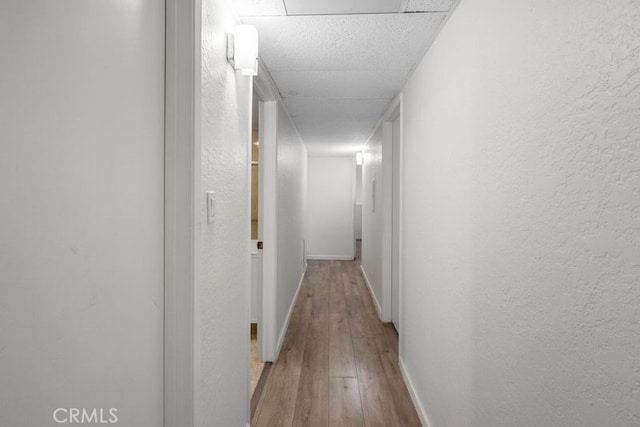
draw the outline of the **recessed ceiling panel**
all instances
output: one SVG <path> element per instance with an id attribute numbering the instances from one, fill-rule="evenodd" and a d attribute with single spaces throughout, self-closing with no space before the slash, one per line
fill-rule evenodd
<path id="1" fill-rule="evenodd" d="M 322 70 L 373 70 L 399 68 L 411 69 L 421 58 L 436 36 L 445 14 L 437 13 L 423 14 L 302 16 L 286 17 L 252 17 L 243 19 L 244 22 L 255 25 L 260 35 L 260 57 L 270 71 L 293 70 L 315 71 Z"/>
<path id="2" fill-rule="evenodd" d="M 445 12 L 449 11 L 454 4 L 455 0 L 409 0 L 406 7 L 404 11 L 409 12 Z"/>
<path id="3" fill-rule="evenodd" d="M 298 97 L 358 98 L 381 98 L 392 99 L 409 76 L 410 68 L 405 69 L 356 70 L 336 71 L 275 71 L 271 74 L 283 98 Z"/>
<path id="4" fill-rule="evenodd" d="M 283 0 L 235 0 L 234 3 L 238 13 L 241 16 L 271 16 L 286 15 L 286 11 L 284 5 Z"/>
<path id="5" fill-rule="evenodd" d="M 351 14 L 358 13 L 362 14 L 371 13 L 396 13 L 400 11 L 402 0 L 285 0 L 286 9 L 288 15 L 314 15 L 337 14 Z"/>

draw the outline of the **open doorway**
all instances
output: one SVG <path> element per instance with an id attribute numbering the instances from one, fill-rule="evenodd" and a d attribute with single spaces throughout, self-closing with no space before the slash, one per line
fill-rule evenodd
<path id="1" fill-rule="evenodd" d="M 258 95 L 255 91 L 253 95 L 252 118 L 251 159 L 250 158 L 251 180 L 251 297 L 250 353 L 250 371 L 251 375 L 250 386 L 250 394 L 252 398 L 257 387 L 265 365 L 262 359 L 259 344 L 259 334 L 261 334 L 259 310 L 259 292 L 262 281 L 262 250 L 261 197 L 260 136 L 259 132 L 260 122 L 259 106 L 261 101 Z"/>
<path id="2" fill-rule="evenodd" d="M 359 152 L 356 157 L 356 168 L 355 191 L 354 220 L 355 246 L 355 259 L 360 263 L 362 242 L 362 215 L 363 203 L 362 199 L 363 181 L 363 153 Z"/>
<path id="3" fill-rule="evenodd" d="M 382 162 L 383 176 L 383 220 L 385 232 L 383 238 L 383 280 L 382 317 L 388 321 L 389 319 L 401 338 L 402 334 L 402 180 L 402 108 L 401 97 L 398 97 L 385 115 L 383 126 Z"/>
<path id="4" fill-rule="evenodd" d="M 392 119 L 392 123 L 391 172 L 392 179 L 391 181 L 392 195 L 391 199 L 392 203 L 391 210 L 391 289 L 391 319 L 394 326 L 399 333 L 400 329 L 400 250 L 400 209 L 401 205 L 400 194 L 401 189 L 400 184 L 400 156 L 401 138 L 400 115 L 398 111 L 398 115 Z"/>

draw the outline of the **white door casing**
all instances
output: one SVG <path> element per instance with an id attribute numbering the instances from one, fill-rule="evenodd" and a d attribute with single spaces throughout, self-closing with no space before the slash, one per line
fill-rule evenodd
<path id="1" fill-rule="evenodd" d="M 278 110 L 278 95 L 267 71 L 260 65 L 258 76 L 254 78 L 254 88 L 260 99 L 259 108 L 260 170 L 260 196 L 259 209 L 260 221 L 259 226 L 264 247 L 262 251 L 262 282 L 258 290 L 258 323 L 260 330 L 258 336 L 259 355 L 264 362 L 275 362 L 277 355 L 276 304 L 277 254 L 277 136 Z"/>
<path id="2" fill-rule="evenodd" d="M 392 219 L 391 266 L 391 320 L 398 331 L 400 331 L 400 248 L 399 244 L 400 240 L 400 160 L 401 135 L 400 114 L 393 119 L 392 126 L 392 181 L 391 185 L 392 191 Z"/>

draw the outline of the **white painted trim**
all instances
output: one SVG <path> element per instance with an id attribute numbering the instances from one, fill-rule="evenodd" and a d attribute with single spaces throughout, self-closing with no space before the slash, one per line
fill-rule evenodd
<path id="1" fill-rule="evenodd" d="M 402 128 L 402 94 L 399 94 L 390 105 L 378 125 L 382 127 L 383 136 L 382 147 L 382 205 L 383 225 L 381 246 L 382 251 L 381 299 L 380 303 L 382 321 L 392 321 L 392 268 L 393 204 L 392 193 L 393 189 L 392 174 L 393 168 L 392 150 L 393 136 L 392 122 L 395 118 L 400 117 L 400 127 Z M 401 269 L 398 275 L 399 285 L 399 318 L 402 319 L 402 274 Z M 400 197 L 399 215 L 402 216 L 402 180 L 400 180 L 399 187 Z M 400 218 L 398 226 L 400 236 L 398 245 L 401 249 L 402 242 L 402 222 Z M 400 348 L 402 348 L 402 324 L 401 319 L 398 324 L 400 339 Z M 402 173 L 402 144 L 399 148 L 400 156 L 399 162 L 400 168 L 400 177 Z M 400 249 L 398 265 L 402 266 L 402 254 Z M 400 137 L 402 143 L 402 129 Z"/>
<path id="2" fill-rule="evenodd" d="M 254 77 L 253 83 L 255 91 L 257 92 L 262 102 L 274 101 L 278 101 L 279 99 L 278 91 L 276 90 L 276 86 L 270 74 L 259 59 L 258 68 L 258 75 Z"/>
<path id="3" fill-rule="evenodd" d="M 423 427 L 432 427 L 436 425 L 431 422 L 426 409 L 422 403 L 418 395 L 413 382 L 407 370 L 402 357 L 400 357 L 398 364 L 403 378 L 406 386 L 408 390 L 413 403 L 415 407 Z"/>
<path id="4" fill-rule="evenodd" d="M 164 427 L 191 427 L 195 425 L 196 412 L 198 364 L 199 344 L 197 340 L 197 316 L 195 308 L 197 257 L 199 243 L 196 231 L 199 218 L 199 182 L 201 149 L 200 145 L 201 43 L 201 0 L 182 1 L 166 0 L 165 97 L 165 249 L 164 272 L 165 276 L 164 317 Z"/>
<path id="5" fill-rule="evenodd" d="M 260 108 L 261 116 L 259 121 L 261 144 L 261 180 L 260 180 L 262 199 L 260 204 L 262 237 L 264 244 L 262 263 L 262 285 L 259 290 L 259 324 L 263 333 L 258 334 L 260 354 L 264 361 L 275 362 L 279 351 L 279 341 L 277 329 L 277 309 L 276 304 L 278 259 L 277 254 L 278 241 L 277 216 L 278 193 L 277 188 L 277 140 L 279 107 L 281 104 L 291 123 L 293 123 L 269 72 L 260 59 L 258 76 L 254 78 L 254 88 L 261 100 Z M 294 124 L 294 130 L 300 135 Z"/>
<path id="6" fill-rule="evenodd" d="M 400 143 L 398 151 L 399 155 L 398 164 L 399 169 L 398 178 L 399 179 L 398 188 L 399 193 L 398 198 L 399 202 L 398 209 L 398 264 L 399 268 L 398 273 L 399 291 L 398 289 L 399 303 L 399 325 L 400 329 L 399 334 L 399 355 L 402 356 L 404 355 L 404 314 L 404 278 L 403 261 L 404 253 L 403 249 L 404 223 L 403 219 L 404 211 L 404 180 L 403 176 L 404 164 L 404 117 L 403 96 L 401 92 L 399 96 L 399 107 Z"/>
<path id="7" fill-rule="evenodd" d="M 389 246 L 389 290 L 388 292 L 390 300 L 389 309 L 389 317 L 393 323 L 393 287 L 394 279 L 397 279 L 398 287 L 398 314 L 398 324 L 396 325 L 399 333 L 402 331 L 402 321 L 401 321 L 403 309 L 402 298 L 402 228 L 402 167 L 403 161 L 402 154 L 403 148 L 402 95 L 400 95 L 400 101 L 396 108 L 390 113 L 388 123 L 391 134 L 390 139 L 390 144 L 391 162 L 389 165 L 389 181 L 388 185 L 390 193 L 388 216 L 390 221 L 388 224 L 389 228 L 388 242 Z M 398 259 L 397 272 L 393 268 L 393 242 L 394 236 L 397 237 L 397 261 Z M 393 135 L 394 135 L 393 124 L 397 118 L 398 124 L 398 130 L 399 140 L 395 141 Z M 396 167 L 398 182 L 394 183 L 394 173 Z M 397 205 L 394 201 L 394 194 L 397 190 Z M 397 208 L 397 218 L 394 214 L 394 208 Z M 393 147 L 397 142 L 397 150 Z M 393 233 L 395 229 L 397 236 Z"/>
<path id="8" fill-rule="evenodd" d="M 352 183 L 352 198 L 351 203 L 352 207 L 351 212 L 351 222 L 353 230 L 353 242 L 352 249 L 353 259 L 356 259 L 357 247 L 356 219 L 356 214 L 355 210 L 356 206 L 357 180 L 357 173 L 358 169 L 357 160 L 357 155 L 353 155 Z M 362 219 L 360 222 L 362 223 Z"/>
<path id="9" fill-rule="evenodd" d="M 383 136 L 381 149 L 382 153 L 382 162 L 381 166 L 382 181 L 380 186 L 382 191 L 382 224 L 381 261 L 381 300 L 382 314 L 384 319 L 391 319 L 392 275 L 392 212 L 393 208 L 392 201 L 392 147 L 393 137 L 392 122 L 386 121 L 381 124 Z"/>
<path id="10" fill-rule="evenodd" d="M 263 64 L 262 60 L 259 59 L 258 68 L 258 75 L 254 79 L 254 87 L 263 101 L 277 101 L 288 118 L 299 139 L 303 142 L 303 139 L 285 104 L 269 71 Z"/>
<path id="11" fill-rule="evenodd" d="M 307 260 L 333 260 L 348 261 L 352 261 L 354 260 L 354 256 L 344 255 L 307 255 Z"/>
<path id="12" fill-rule="evenodd" d="M 401 113 L 402 107 L 403 94 L 401 92 L 393 101 L 385 112 L 380 123 L 392 121 Z"/>
<path id="13" fill-rule="evenodd" d="M 381 308 L 380 304 L 372 288 L 369 280 L 363 266 L 361 265 L 360 264 L 360 269 L 362 273 L 364 279 L 367 286 L 372 299 L 374 301 L 378 316 L 382 322 L 386 322 L 382 315 L 383 314 Z"/>
<path id="14" fill-rule="evenodd" d="M 388 121 L 390 117 L 402 102 L 402 93 L 399 93 L 391 102 L 385 111 L 385 112 L 379 120 L 367 139 L 367 142 L 365 143 L 365 147 L 370 144 L 373 136 L 377 130 L 382 124 L 383 122 Z"/>
<path id="15" fill-rule="evenodd" d="M 263 129 L 262 135 L 261 148 L 263 162 L 262 169 L 264 203 L 262 205 L 262 236 L 264 244 L 263 255 L 263 270 L 262 285 L 259 298 L 262 302 L 259 308 L 260 324 L 262 328 L 262 336 L 261 347 L 263 360 L 273 362 L 276 356 L 277 342 L 276 319 L 277 267 L 278 263 L 277 254 L 278 241 L 277 236 L 277 205 L 278 201 L 277 174 L 277 141 L 278 101 L 262 102 L 263 119 L 260 125 Z"/>
<path id="16" fill-rule="evenodd" d="M 288 328 L 293 311 L 294 307 L 299 295 L 306 272 L 306 266 L 300 278 L 298 286 L 289 308 L 288 313 L 282 328 L 280 332 L 276 348 L 275 356 L 273 362 L 277 362 Z"/>
<path id="17" fill-rule="evenodd" d="M 250 308 L 246 312 L 245 324 L 247 328 L 245 336 L 251 336 L 252 310 L 252 289 L 253 282 L 252 278 L 253 274 L 253 247 L 250 246 L 248 257 L 248 271 L 249 286 L 245 287 L 245 298 L 246 306 Z M 253 140 L 252 133 L 253 118 L 252 114 L 248 114 L 246 124 L 247 133 L 246 138 L 246 162 L 247 166 L 246 171 L 246 182 L 251 189 L 252 176 L 252 167 L 251 169 Z M 251 420 L 251 372 L 249 368 L 246 372 L 245 383 L 247 386 L 245 389 L 245 399 L 246 404 L 245 409 L 245 415 L 247 420 Z M 254 90 L 254 81 L 253 77 L 249 77 L 248 103 L 249 111 L 253 112 Z M 252 197 L 251 190 L 246 193 L 246 201 L 248 209 L 248 218 L 250 221 Z M 250 362 L 250 340 L 246 340 L 245 355 L 246 359 Z M 248 237 L 251 244 L 250 231 Z M 249 224 L 249 230 L 252 225 Z"/>
<path id="18" fill-rule="evenodd" d="M 261 165 L 258 169 L 259 176 L 258 181 L 258 239 L 255 244 L 254 248 L 256 252 L 259 252 L 257 278 L 256 295 L 252 295 L 256 300 L 256 321 L 259 331 L 261 331 L 266 320 L 263 315 L 264 309 L 263 297 L 264 267 L 263 252 L 257 249 L 257 241 L 263 241 L 264 237 L 263 225 L 264 219 L 263 210 L 264 212 L 264 169 Z M 264 103 L 263 92 L 258 89 L 258 82 L 254 80 L 254 87 L 258 100 L 258 140 L 264 140 Z M 260 360 L 266 360 L 264 333 L 260 332 L 257 337 L 258 353 Z M 264 150 L 259 149 L 259 164 L 264 166 Z"/>

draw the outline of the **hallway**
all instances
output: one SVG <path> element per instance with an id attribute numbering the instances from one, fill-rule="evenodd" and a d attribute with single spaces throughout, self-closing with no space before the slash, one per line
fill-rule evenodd
<path id="1" fill-rule="evenodd" d="M 289 327 L 278 362 L 271 367 L 269 375 L 252 421 L 252 426 L 360 426 L 419 426 L 420 422 L 402 378 L 398 365 L 398 338 L 392 324 L 382 324 L 377 315 L 374 305 L 359 269 L 361 263 L 357 261 L 310 261 L 303 283 L 293 309 Z"/>
<path id="2" fill-rule="evenodd" d="M 0 19 L 0 295 L 0 426 L 22 427 L 109 423 L 122 427 L 374 426 L 485 427 L 640 427 L 640 0 L 123 0 L 2 0 Z M 258 326 L 253 353 L 269 366 L 264 377 L 251 371 L 250 323 Z M 362 241 L 362 257 L 354 253 L 354 238 Z"/>

